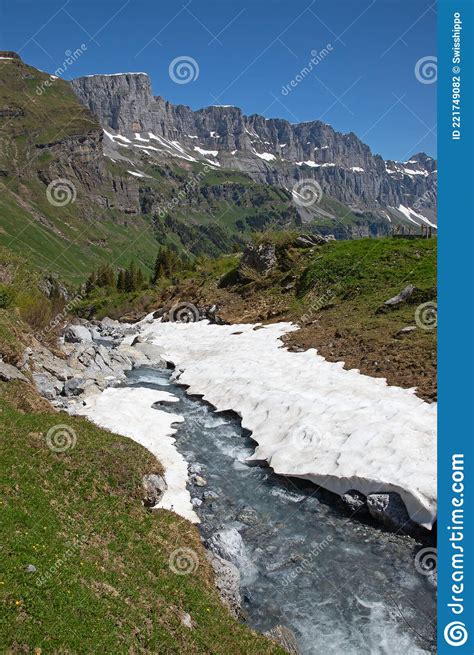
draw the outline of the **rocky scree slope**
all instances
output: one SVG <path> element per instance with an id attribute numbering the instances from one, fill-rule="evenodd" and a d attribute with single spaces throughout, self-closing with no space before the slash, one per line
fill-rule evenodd
<path id="1" fill-rule="evenodd" d="M 406 162 L 385 161 L 377 155 L 353 133 L 343 134 L 319 120 L 293 124 L 281 119 L 268 119 L 255 114 L 247 117 L 235 106 L 211 106 L 195 111 L 185 105 L 174 105 L 159 96 L 153 97 L 150 78 L 144 73 L 125 73 L 110 75 L 94 75 L 73 80 L 72 86 L 80 100 L 98 117 L 108 136 L 109 146 L 128 155 L 137 147 L 147 151 L 150 157 L 208 161 L 211 165 L 246 172 L 256 181 L 291 189 L 298 180 L 310 178 L 319 182 L 325 194 L 344 204 L 349 211 L 364 217 L 365 232 L 352 234 L 350 227 L 341 236 L 363 236 L 369 233 L 386 234 L 392 221 L 401 221 L 410 226 L 436 224 L 436 162 L 423 153 L 415 154 Z M 338 213 L 317 205 L 300 211 L 303 220 L 325 224 L 328 218 L 342 218 Z"/>

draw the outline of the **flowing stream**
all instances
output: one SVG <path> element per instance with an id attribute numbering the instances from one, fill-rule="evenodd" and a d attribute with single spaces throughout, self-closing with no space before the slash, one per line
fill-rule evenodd
<path id="1" fill-rule="evenodd" d="M 415 567 L 415 555 L 422 546 L 410 538 L 389 533 L 376 526 L 352 520 L 314 486 L 276 475 L 268 468 L 245 465 L 245 459 L 253 451 L 253 442 L 233 416 L 216 412 L 204 402 L 186 395 L 185 389 L 173 382 L 171 371 L 143 368 L 128 373 L 128 385 L 166 390 L 180 399 L 178 403 L 160 405 L 160 409 L 183 415 L 185 421 L 177 427 L 177 447 L 189 463 L 192 471 L 206 480 L 208 484 L 200 487 L 190 480 L 192 498 L 206 498 L 196 510 L 201 520 L 200 530 L 204 539 L 210 539 L 219 530 L 219 544 L 226 552 L 222 554 L 237 565 L 241 573 L 243 605 L 250 626 L 263 632 L 281 623 L 295 632 L 302 655 L 416 655 L 435 652 L 435 590 L 432 577 L 419 573 Z"/>

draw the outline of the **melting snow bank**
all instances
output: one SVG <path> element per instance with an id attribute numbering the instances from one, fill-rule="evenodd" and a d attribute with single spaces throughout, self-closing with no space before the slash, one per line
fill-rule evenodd
<path id="1" fill-rule="evenodd" d="M 242 426 L 250 431 L 258 446 L 250 460 L 267 461 L 277 474 L 304 478 L 340 495 L 355 489 L 366 495 L 394 491 L 402 497 L 412 521 L 431 529 L 436 516 L 436 405 L 424 402 L 410 390 L 387 385 L 385 380 L 362 375 L 358 370 L 344 370 L 342 363 L 329 363 L 313 349 L 300 353 L 292 353 L 283 348 L 279 337 L 298 328 L 288 322 L 265 326 L 243 325 L 217 326 L 202 322 L 184 324 L 152 322 L 148 317 L 139 324 L 143 335 L 164 350 L 163 357 L 176 365 L 181 383 L 189 386 L 189 393 L 201 395 L 219 410 L 234 410 L 242 417 Z M 141 408 L 137 413 L 137 428 L 142 432 L 143 415 Z M 121 430 L 121 418 L 106 418 L 114 423 L 113 429 Z"/>
<path id="2" fill-rule="evenodd" d="M 200 522 L 192 508 L 190 495 L 186 487 L 188 475 L 186 462 L 174 445 L 176 440 L 171 436 L 177 431 L 172 428 L 172 424 L 184 421 L 181 416 L 152 408 L 153 404 L 159 402 L 177 402 L 178 398 L 166 392 L 142 388 L 138 389 L 128 388 L 108 388 L 100 394 L 93 395 L 86 400 L 85 406 L 78 409 L 77 413 L 86 416 L 96 424 L 123 436 L 131 438 L 149 450 L 158 459 L 165 469 L 164 476 L 167 488 L 160 502 L 156 507 L 171 510 L 194 523 Z"/>

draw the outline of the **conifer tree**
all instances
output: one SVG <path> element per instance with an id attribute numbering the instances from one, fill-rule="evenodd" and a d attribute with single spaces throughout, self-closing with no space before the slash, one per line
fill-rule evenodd
<path id="1" fill-rule="evenodd" d="M 125 289 L 125 273 L 121 268 L 118 272 L 117 279 L 116 287 L 118 291 L 124 291 Z"/>

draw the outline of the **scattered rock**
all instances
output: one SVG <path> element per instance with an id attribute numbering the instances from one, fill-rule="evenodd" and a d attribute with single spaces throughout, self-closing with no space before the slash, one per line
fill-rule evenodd
<path id="1" fill-rule="evenodd" d="M 397 295 L 384 302 L 384 303 L 381 307 L 377 309 L 376 313 L 380 313 L 397 307 L 401 304 L 407 301 L 411 296 L 415 290 L 415 286 L 411 284 L 407 286 Z"/>
<path id="2" fill-rule="evenodd" d="M 158 474 L 148 474 L 143 477 L 142 482 L 145 493 L 143 500 L 144 507 L 153 507 L 158 504 L 167 488 L 166 482 L 162 476 Z"/>
<path id="3" fill-rule="evenodd" d="M 316 245 L 322 245 L 327 243 L 330 239 L 321 235 L 311 234 L 303 234 L 295 238 L 294 245 L 296 247 L 303 248 L 307 248 L 312 247 Z"/>
<path id="4" fill-rule="evenodd" d="M 206 557 L 211 564 L 213 568 L 215 576 L 215 585 L 223 602 L 229 609 L 235 618 L 238 618 L 241 606 L 240 587 L 240 576 L 239 571 L 236 566 L 219 555 L 210 551 L 206 551 Z"/>
<path id="5" fill-rule="evenodd" d="M 367 513 L 368 511 L 366 503 L 367 499 L 366 496 L 357 490 L 350 490 L 341 496 L 342 500 L 344 504 L 349 510 L 352 514 L 357 512 L 358 513 Z"/>
<path id="6" fill-rule="evenodd" d="M 290 345 L 288 349 L 289 352 L 293 352 L 298 353 L 303 352 L 306 350 L 302 347 L 297 345 Z"/>
<path id="7" fill-rule="evenodd" d="M 19 380 L 25 382 L 29 382 L 25 375 L 14 366 L 6 363 L 0 360 L 0 379 L 7 382 L 15 380 Z"/>
<path id="8" fill-rule="evenodd" d="M 416 325 L 411 325 L 403 328 L 398 331 L 396 336 L 402 336 L 413 332 L 417 329 Z"/>
<path id="9" fill-rule="evenodd" d="M 200 499 L 196 497 L 195 497 L 191 499 L 191 503 L 193 507 L 198 507 L 202 505 L 203 503 L 204 502 Z"/>
<path id="10" fill-rule="evenodd" d="M 276 643 L 283 647 L 284 650 L 291 655 L 299 655 L 298 644 L 294 632 L 285 626 L 278 625 L 263 634 Z"/>
<path id="11" fill-rule="evenodd" d="M 36 566 L 32 564 L 28 564 L 26 568 L 26 571 L 30 573 L 35 573 L 37 570 Z"/>
<path id="12" fill-rule="evenodd" d="M 49 400 L 55 399 L 62 391 L 64 385 L 48 373 L 33 373 L 32 376 L 37 390 L 40 395 Z"/>
<path id="13" fill-rule="evenodd" d="M 196 622 L 194 621 L 189 613 L 185 612 L 181 612 L 180 617 L 180 618 L 182 625 L 190 629 L 192 629 L 196 626 Z"/>
<path id="14" fill-rule="evenodd" d="M 192 478 L 193 481 L 197 486 L 202 487 L 207 485 L 207 481 L 202 477 L 199 475 L 195 474 Z"/>

